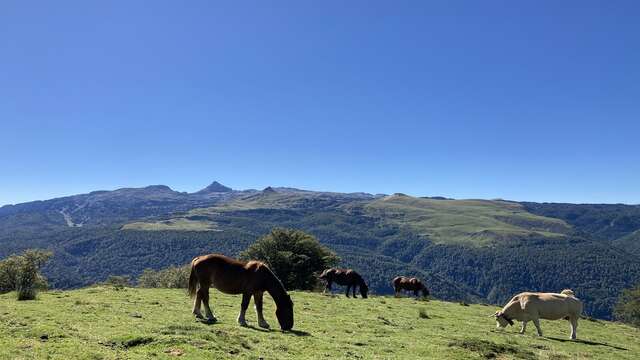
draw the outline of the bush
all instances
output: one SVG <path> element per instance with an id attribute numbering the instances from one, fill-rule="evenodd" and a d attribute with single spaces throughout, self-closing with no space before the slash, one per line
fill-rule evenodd
<path id="1" fill-rule="evenodd" d="M 13 255 L 1 261 L 0 262 L 0 293 L 16 291 L 18 300 L 31 300 L 35 299 L 37 291 L 43 289 L 47 289 L 47 282 L 40 272 L 40 269 L 53 254 L 50 252 L 39 250 L 27 250 L 20 255 Z"/>
<path id="2" fill-rule="evenodd" d="M 298 230 L 277 228 L 253 243 L 241 254 L 241 258 L 247 260 L 259 260 L 265 262 L 284 284 L 285 288 L 290 289 L 313 290 L 318 281 L 316 274 L 326 268 L 334 266 L 340 261 L 339 257 L 333 252 L 320 244 L 314 236 Z"/>
<path id="3" fill-rule="evenodd" d="M 627 323 L 640 328 L 640 284 L 634 288 L 623 290 L 615 307 L 614 312 L 614 316 L 616 320 Z"/>
<path id="4" fill-rule="evenodd" d="M 171 267 L 157 271 L 150 269 L 145 269 L 139 277 L 137 281 L 139 287 L 148 288 L 188 288 L 188 281 L 190 273 L 190 265 L 180 267 Z"/>

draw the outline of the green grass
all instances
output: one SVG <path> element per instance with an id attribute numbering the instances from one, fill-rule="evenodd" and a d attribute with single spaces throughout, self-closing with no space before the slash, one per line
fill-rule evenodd
<path id="1" fill-rule="evenodd" d="M 227 358 L 277 359 L 290 358 L 350 358 L 525 359 L 635 359 L 640 352 L 640 330 L 610 322 L 581 320 L 578 333 L 579 341 L 568 341 L 568 325 L 566 321 L 542 322 L 545 337 L 536 337 L 532 326 L 526 335 L 517 335 L 517 329 L 495 330 L 495 322 L 487 316 L 495 311 L 496 307 L 479 305 L 462 306 L 457 303 L 434 301 L 425 302 L 408 298 L 374 297 L 365 300 L 293 291 L 296 319 L 295 332 L 267 331 L 253 327 L 243 328 L 235 323 L 241 297 L 212 292 L 212 305 L 220 322 L 209 325 L 196 321 L 190 314 L 191 303 L 182 290 L 156 289 L 126 289 L 117 291 L 106 286 L 72 291 L 42 293 L 36 301 L 17 302 L 13 293 L 0 296 L 0 359 L 170 359 L 180 355 L 180 359 Z M 266 316 L 273 328 L 277 328 L 273 302 L 267 296 L 265 306 Z M 257 324 L 252 307 L 246 316 L 251 326 Z"/>
<path id="2" fill-rule="evenodd" d="M 176 218 L 162 221 L 142 222 L 134 222 L 126 224 L 122 227 L 122 230 L 156 231 L 162 231 L 179 229 L 183 231 L 219 231 L 214 223 L 206 221 L 191 220 L 183 218 Z"/>
<path id="3" fill-rule="evenodd" d="M 535 215 L 528 212 L 518 203 L 497 200 L 493 201 L 485 200 L 440 200 L 410 197 L 405 195 L 392 195 L 374 201 L 366 206 L 367 212 L 372 215 L 380 217 L 400 226 L 407 227 L 418 234 L 429 237 L 434 243 L 487 245 L 502 241 L 532 237 L 561 238 L 572 229 L 562 220 Z"/>

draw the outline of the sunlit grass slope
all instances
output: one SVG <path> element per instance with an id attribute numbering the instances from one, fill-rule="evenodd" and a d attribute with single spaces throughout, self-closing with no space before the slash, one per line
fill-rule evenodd
<path id="1" fill-rule="evenodd" d="M 420 198 L 399 194 L 368 200 L 344 198 L 339 201 L 333 196 L 322 193 L 305 192 L 295 193 L 280 193 L 273 191 L 260 193 L 222 203 L 212 207 L 192 209 L 185 214 L 173 219 L 158 221 L 136 222 L 125 225 L 122 229 L 139 230 L 174 230 L 181 231 L 218 229 L 220 216 L 228 212 L 261 209 L 299 209 L 303 208 L 321 210 L 329 207 L 347 211 L 354 207 L 363 207 L 365 215 L 375 218 L 394 226 L 400 226 L 412 233 L 427 237 L 435 243 L 460 244 L 481 246 L 515 240 L 519 241 L 534 237 L 547 239 L 562 238 L 572 230 L 571 226 L 561 220 L 532 214 L 526 211 L 520 203 L 496 200 L 456 200 Z"/>
<path id="2" fill-rule="evenodd" d="M 472 200 L 451 200 L 420 198 L 397 194 L 376 200 L 366 206 L 368 213 L 385 219 L 390 222 L 410 229 L 421 235 L 426 236 L 435 243 L 443 243 L 485 245 L 515 239 L 525 239 L 529 237 L 560 238 L 570 231 L 571 227 L 562 220 L 535 215 L 526 211 L 521 204 L 506 201 Z"/>
<path id="3" fill-rule="evenodd" d="M 243 328 L 235 324 L 240 298 L 212 292 L 212 304 L 220 322 L 210 325 L 195 321 L 190 313 L 190 301 L 182 290 L 146 289 L 115 290 L 104 286 L 73 291 L 42 293 L 36 301 L 16 302 L 13 294 L 0 295 L 0 359 L 128 359 L 171 358 L 190 359 L 223 358 L 281 359 L 286 358 L 387 358 L 482 359 L 487 358 L 516 359 L 636 359 L 640 351 L 640 330 L 609 322 L 581 320 L 578 333 L 579 341 L 567 341 L 568 325 L 565 321 L 543 322 L 544 338 L 535 337 L 532 327 L 526 335 L 518 335 L 514 327 L 502 332 L 495 329 L 494 321 L 488 317 L 496 308 L 491 306 L 475 305 L 468 306 L 437 301 L 417 301 L 409 298 L 373 297 L 365 300 L 293 291 L 296 318 L 295 331 L 286 333 L 276 330 L 267 331 L 252 327 Z M 267 296 L 265 311 L 272 328 L 277 329 L 273 302 Z M 256 324 L 254 311 L 250 309 L 248 320 L 252 326 Z"/>

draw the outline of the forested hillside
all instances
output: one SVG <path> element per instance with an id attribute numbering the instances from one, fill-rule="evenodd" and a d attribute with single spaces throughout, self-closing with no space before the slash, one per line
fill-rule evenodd
<path id="1" fill-rule="evenodd" d="M 424 278 L 435 296 L 442 299 L 502 303 L 515 292 L 526 290 L 556 291 L 570 287 L 585 301 L 587 314 L 607 318 L 620 291 L 640 281 L 640 207 L 624 205 L 583 205 L 522 203 L 498 200 L 457 200 L 441 198 L 419 198 L 398 194 L 388 196 L 359 193 L 348 194 L 306 191 L 287 188 L 236 191 L 215 182 L 197 193 L 176 192 L 162 185 L 97 192 L 0 208 L 0 258 L 27 248 L 50 248 L 55 255 L 44 271 L 53 285 L 60 288 L 78 287 L 104 280 L 108 275 L 138 275 L 146 268 L 158 269 L 188 263 L 195 255 L 217 252 L 234 256 L 274 227 L 296 228 L 311 233 L 341 256 L 344 267 L 352 267 L 363 273 L 375 293 L 391 293 L 390 279 L 398 274 L 415 275 Z"/>

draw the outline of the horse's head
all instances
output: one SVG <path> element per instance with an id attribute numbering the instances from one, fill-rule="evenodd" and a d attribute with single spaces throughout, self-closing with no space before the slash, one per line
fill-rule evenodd
<path id="1" fill-rule="evenodd" d="M 293 328 L 294 322 L 293 307 L 293 303 L 290 296 L 286 294 L 286 297 L 278 305 L 277 303 L 276 316 L 281 328 L 284 331 L 290 330 Z"/>
<path id="2" fill-rule="evenodd" d="M 430 294 L 430 292 L 426 286 L 422 285 L 422 289 L 423 297 L 427 298 Z"/>
<path id="3" fill-rule="evenodd" d="M 362 298 L 367 298 L 368 296 L 368 292 L 369 290 L 367 285 L 365 284 L 367 283 L 362 282 L 362 283 L 359 288 L 360 288 L 360 291 Z"/>
<path id="4" fill-rule="evenodd" d="M 333 269 L 326 269 L 319 275 L 319 279 L 323 280 L 327 280 L 335 270 Z"/>

